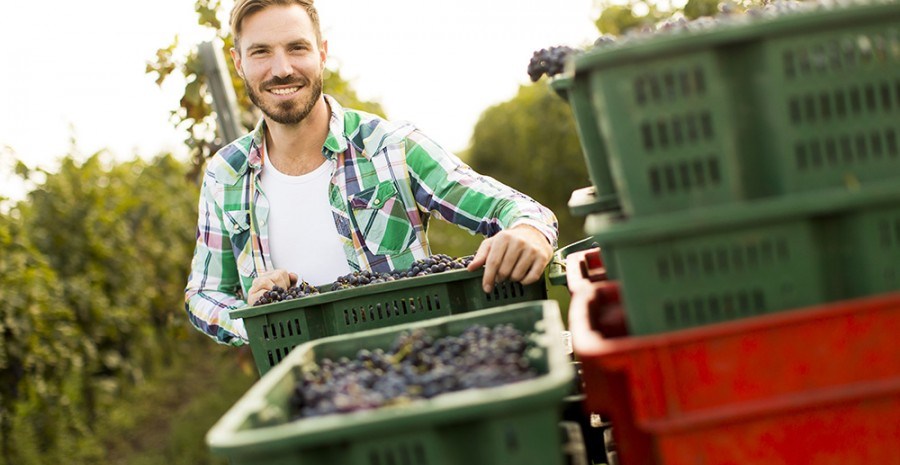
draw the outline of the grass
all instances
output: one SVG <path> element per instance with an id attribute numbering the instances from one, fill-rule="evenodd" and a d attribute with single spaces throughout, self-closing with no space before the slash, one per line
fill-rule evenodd
<path id="1" fill-rule="evenodd" d="M 219 346 L 208 340 L 195 341 L 196 335 L 191 335 L 192 341 L 185 342 L 172 364 L 160 370 L 152 380 L 134 389 L 100 420 L 98 430 L 103 436 L 107 452 L 107 463 L 111 465 L 225 465 L 228 461 L 211 455 L 205 443 L 205 435 L 213 425 L 249 388 L 259 378 L 247 348 L 234 348 Z"/>

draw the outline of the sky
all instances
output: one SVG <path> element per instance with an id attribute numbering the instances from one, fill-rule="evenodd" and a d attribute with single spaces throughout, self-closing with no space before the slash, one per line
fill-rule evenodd
<path id="1" fill-rule="evenodd" d="M 211 38 L 211 32 L 196 25 L 193 0 L 158 0 L 135 2 L 116 0 L 89 0 L 82 2 L 47 0 L 40 2 L 8 1 L 0 18 L 0 176 L 0 195 L 19 199 L 26 189 L 8 173 L 15 157 L 30 166 L 53 170 L 60 157 L 73 152 L 84 155 L 106 150 L 117 161 L 168 152 L 187 157 L 182 142 L 186 134 L 175 129 L 169 113 L 177 107 L 184 81 L 176 78 L 159 87 L 144 69 L 159 48 L 169 45 L 177 34 L 183 50 Z M 329 41 L 329 66 L 340 70 L 364 99 L 379 100 L 390 119 L 411 121 L 445 147 L 456 152 L 467 149 L 473 128 L 482 110 L 514 97 L 520 85 L 529 84 L 526 68 L 533 51 L 555 45 L 583 46 L 592 43 L 598 34 L 592 22 L 598 14 L 593 0 L 457 0 L 453 2 L 425 0 L 317 0 L 324 38 Z M 222 2 L 230 10 L 231 1 Z"/>

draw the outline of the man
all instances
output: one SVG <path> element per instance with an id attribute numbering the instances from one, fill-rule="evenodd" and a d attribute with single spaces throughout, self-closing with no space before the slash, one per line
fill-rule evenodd
<path id="1" fill-rule="evenodd" d="M 414 261 L 432 254 L 426 236 L 427 221 L 432 215 L 488 237 L 478 248 L 469 270 L 485 267 L 483 287 L 489 293 L 495 282 L 509 279 L 527 284 L 540 280 L 558 239 L 555 215 L 533 200 L 487 177 L 480 176 L 409 124 L 392 123 L 366 113 L 346 109 L 321 91 L 328 44 L 322 40 L 317 13 L 311 0 L 238 0 L 232 10 L 231 27 L 236 43 L 230 54 L 252 100 L 264 115 L 254 131 L 223 148 L 208 162 L 200 198 L 197 242 L 186 292 L 186 308 L 193 324 L 223 344 L 241 345 L 248 339 L 242 321 L 229 318 L 229 311 L 253 302 L 276 285 L 287 289 L 301 279 L 317 286 L 353 271 L 367 269 L 378 272 L 407 268 Z"/>

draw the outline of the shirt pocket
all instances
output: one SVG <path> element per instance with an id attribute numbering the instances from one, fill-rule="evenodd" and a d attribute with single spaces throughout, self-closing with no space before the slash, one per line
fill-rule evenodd
<path id="1" fill-rule="evenodd" d="M 224 215 L 223 222 L 230 240 L 234 257 L 238 271 L 243 277 L 254 277 L 255 267 L 252 253 L 252 249 L 250 225 L 250 216 L 248 210 L 235 210 L 233 211 L 224 211 Z"/>
<path id="2" fill-rule="evenodd" d="M 403 203 L 398 193 L 395 183 L 389 180 L 381 182 L 375 186 L 361 191 L 349 197 L 350 208 L 358 229 L 363 235 L 366 247 L 376 255 L 389 255 L 398 253 L 407 249 L 414 238 L 414 231 Z"/>

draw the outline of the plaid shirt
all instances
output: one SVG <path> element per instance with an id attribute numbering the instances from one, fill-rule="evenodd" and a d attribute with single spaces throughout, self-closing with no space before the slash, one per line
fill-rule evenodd
<path id="1" fill-rule="evenodd" d="M 486 176 L 481 176 L 409 124 L 391 123 L 370 114 L 343 108 L 330 96 L 325 96 L 332 110 L 328 135 L 322 149 L 323 156 L 335 161 L 336 167 L 331 179 L 329 196 L 336 232 L 340 236 L 350 269 L 380 272 L 408 268 L 412 262 L 431 254 L 426 234 L 428 220 L 433 215 L 466 229 L 489 237 L 504 229 L 523 223 L 539 229 L 556 248 L 557 222 L 553 213 L 530 198 Z M 200 195 L 197 240 L 186 291 L 186 309 L 193 325 L 223 344 L 242 345 L 247 338 L 242 320 L 229 318 L 229 311 L 248 305 L 243 299 L 257 274 L 272 269 L 268 240 L 267 220 L 269 204 L 260 187 L 260 174 L 265 125 L 263 119 L 252 132 L 221 149 L 207 164 Z"/>

